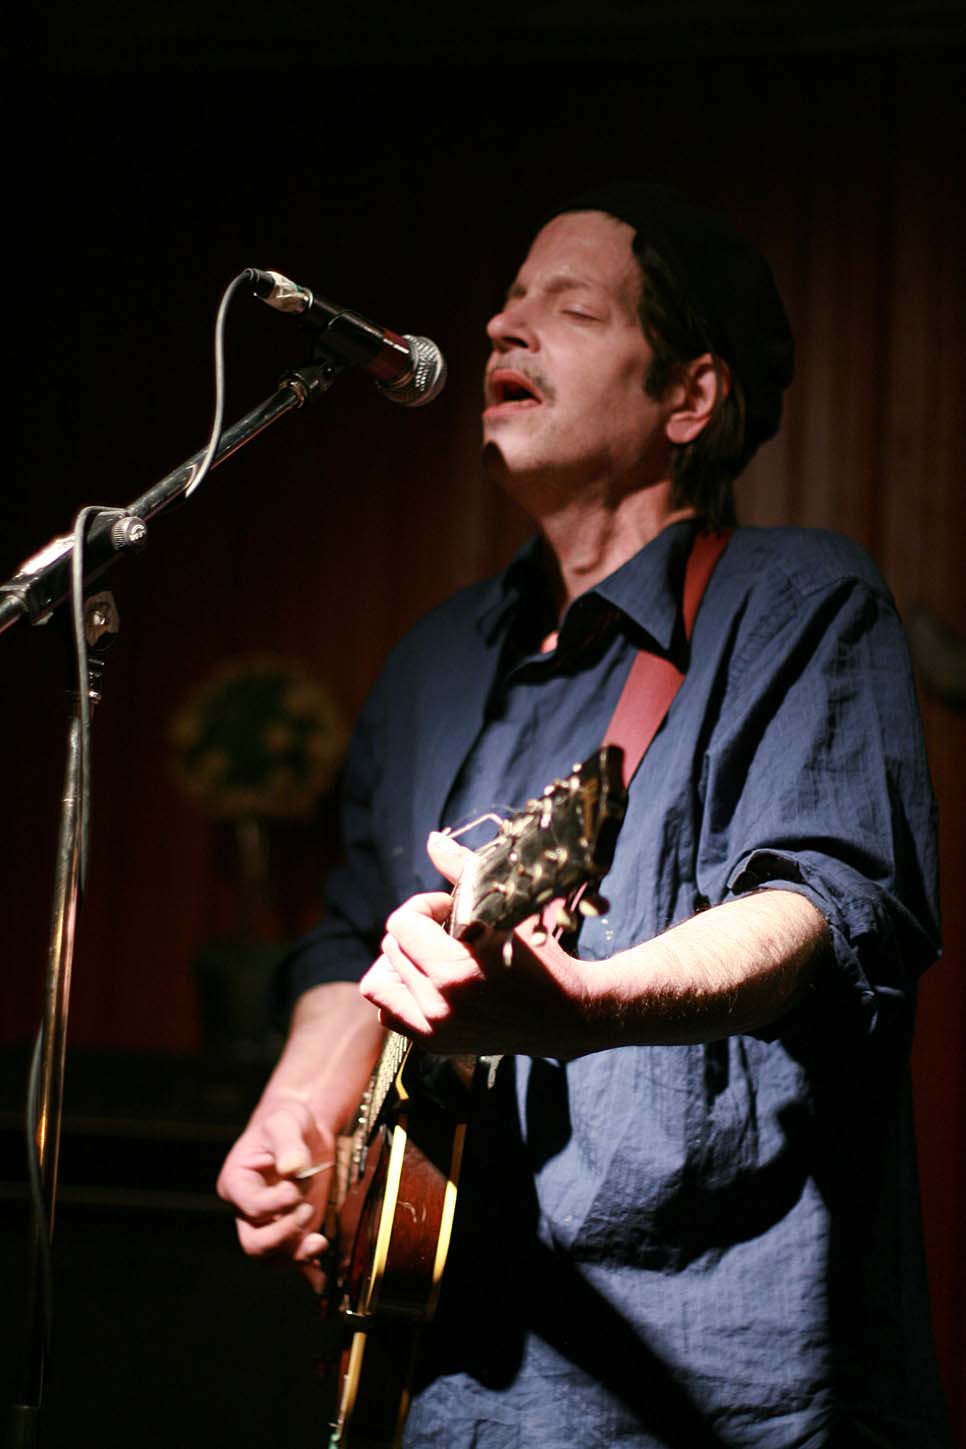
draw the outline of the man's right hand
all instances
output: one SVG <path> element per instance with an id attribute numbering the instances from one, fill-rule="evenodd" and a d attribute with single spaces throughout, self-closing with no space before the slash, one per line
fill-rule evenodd
<path id="1" fill-rule="evenodd" d="M 325 1282 L 317 1261 L 328 1246 L 323 1226 L 333 1178 L 336 1133 L 353 1117 L 384 1036 L 374 1009 L 361 997 L 355 984 L 339 982 L 312 987 L 296 1003 L 287 1044 L 250 1122 L 229 1153 L 216 1183 L 219 1195 L 234 1208 L 241 1248 L 252 1257 L 286 1257 L 300 1267 L 316 1291 L 321 1292 Z"/>
<path id="2" fill-rule="evenodd" d="M 284 1256 L 298 1264 L 318 1292 L 325 1281 L 316 1263 L 329 1244 L 321 1230 L 330 1191 L 335 1153 L 334 1134 L 319 1124 L 305 1102 L 283 1096 L 264 1098 L 248 1126 L 228 1155 L 218 1179 L 217 1193 L 234 1208 L 240 1245 L 247 1254 L 258 1257 Z"/>

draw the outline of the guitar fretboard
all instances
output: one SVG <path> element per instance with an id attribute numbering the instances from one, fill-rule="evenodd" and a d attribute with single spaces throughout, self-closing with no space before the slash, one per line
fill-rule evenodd
<path id="1" fill-rule="evenodd" d="M 356 1159 L 360 1159 L 374 1131 L 388 1097 L 412 1047 L 412 1042 L 401 1033 L 389 1032 L 360 1105 L 354 1132 Z M 465 879 L 452 891 L 453 907 L 445 924 L 450 935 L 455 933 L 456 903 L 467 892 Z M 468 879 L 474 873 L 468 869 L 465 873 Z"/>
<path id="2" fill-rule="evenodd" d="M 412 1044 L 403 1034 L 389 1032 L 361 1103 L 355 1132 L 360 1148 L 364 1149 L 371 1136 L 395 1081 L 406 1059 Z"/>

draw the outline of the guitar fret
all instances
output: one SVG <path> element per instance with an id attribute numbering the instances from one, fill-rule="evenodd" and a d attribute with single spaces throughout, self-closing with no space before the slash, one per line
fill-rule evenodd
<path id="1" fill-rule="evenodd" d="M 410 1048 L 409 1039 L 398 1033 L 389 1033 L 375 1068 L 368 1088 L 361 1104 L 357 1124 L 357 1131 L 363 1142 L 367 1141 L 376 1125 L 394 1082 Z"/>

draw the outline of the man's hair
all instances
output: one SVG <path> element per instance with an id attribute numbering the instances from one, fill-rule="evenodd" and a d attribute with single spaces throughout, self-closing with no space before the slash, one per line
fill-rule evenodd
<path id="1" fill-rule="evenodd" d="M 640 238 L 635 235 L 634 248 L 642 271 L 642 292 L 639 310 L 643 331 L 654 355 L 645 382 L 645 390 L 656 399 L 662 398 L 688 362 L 710 351 L 720 386 L 712 414 L 700 433 L 688 443 L 672 445 L 672 503 L 675 507 L 692 506 L 713 530 L 736 523 L 733 482 L 755 450 L 755 445 L 748 446 L 747 411 L 743 384 L 733 368 L 728 368 L 717 355 L 705 324 L 695 309 L 689 293 L 651 245 L 638 245 Z M 730 376 L 730 389 L 725 396 L 725 386 Z"/>
<path id="2" fill-rule="evenodd" d="M 666 185 L 620 181 L 585 193 L 550 212 L 603 211 L 630 225 L 634 231 L 633 247 L 642 271 L 641 324 L 655 357 L 644 385 L 650 396 L 661 397 L 685 365 L 708 352 L 715 360 L 722 383 L 726 366 L 731 385 L 726 397 L 722 388 L 710 419 L 692 442 L 672 449 L 672 497 L 676 505 L 693 506 L 713 528 L 734 521 L 733 481 L 763 442 L 775 435 L 781 420 L 783 394 L 793 375 L 794 345 L 783 303 L 765 258 L 720 215 L 697 206 Z"/>

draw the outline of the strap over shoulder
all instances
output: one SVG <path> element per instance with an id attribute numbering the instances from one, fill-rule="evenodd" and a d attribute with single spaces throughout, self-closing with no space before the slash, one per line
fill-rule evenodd
<path id="1" fill-rule="evenodd" d="M 683 672 L 669 659 L 641 650 L 635 658 L 602 743 L 620 746 L 624 757 L 623 773 L 625 787 L 629 785 L 646 751 L 663 721 L 684 678 Z M 728 543 L 732 530 L 726 529 L 715 532 L 701 531 L 695 535 L 687 562 L 682 601 L 682 612 L 686 638 L 690 641 L 696 616 L 708 582 L 720 557 Z"/>

